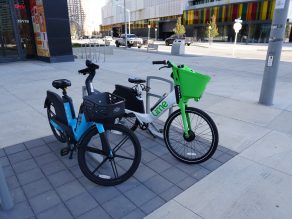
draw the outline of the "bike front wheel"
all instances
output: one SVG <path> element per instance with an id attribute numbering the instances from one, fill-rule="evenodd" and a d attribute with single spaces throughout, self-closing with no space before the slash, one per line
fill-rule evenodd
<path id="1" fill-rule="evenodd" d="M 186 163 L 195 164 L 203 162 L 209 159 L 215 152 L 217 148 L 219 139 L 218 132 L 216 125 L 212 119 L 208 114 L 201 110 L 195 108 L 187 107 L 185 111 L 189 118 L 191 126 L 188 137 L 184 133 L 184 129 L 182 117 L 180 110 L 173 112 L 167 120 L 165 124 L 164 131 L 164 140 L 167 147 L 171 154 L 176 158 L 181 161 Z"/>
<path id="2" fill-rule="evenodd" d="M 97 184 L 105 186 L 113 186 L 121 183 L 127 180 L 134 174 L 138 167 L 141 159 L 141 147 L 139 141 L 133 132 L 124 126 L 117 124 L 106 126 L 105 134 L 110 146 L 112 152 L 108 155 L 103 148 L 99 133 L 96 128 L 92 128 L 89 132 L 83 139 L 78 150 L 78 162 L 81 170 L 88 179 Z"/>

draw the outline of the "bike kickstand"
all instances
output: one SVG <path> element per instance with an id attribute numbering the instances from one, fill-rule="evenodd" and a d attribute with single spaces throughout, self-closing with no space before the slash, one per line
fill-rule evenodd
<path id="1" fill-rule="evenodd" d="M 73 158 L 73 154 L 74 150 L 72 148 L 70 151 L 69 159 L 72 159 Z"/>
<path id="2" fill-rule="evenodd" d="M 158 137 L 152 133 L 152 132 L 148 127 L 147 130 L 152 137 L 154 138 Z"/>
<path id="3" fill-rule="evenodd" d="M 72 159 L 73 158 L 73 154 L 76 149 L 76 145 L 75 144 L 71 150 L 70 148 L 70 152 L 69 159 Z"/>

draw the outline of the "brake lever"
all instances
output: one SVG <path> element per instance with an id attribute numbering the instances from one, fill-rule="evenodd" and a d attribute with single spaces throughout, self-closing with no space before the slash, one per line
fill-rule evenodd
<path id="1" fill-rule="evenodd" d="M 80 70 L 77 72 L 80 74 L 86 75 L 88 72 L 88 68 Z"/>
<path id="2" fill-rule="evenodd" d="M 164 68 L 168 68 L 168 66 L 163 66 L 158 69 L 160 70 Z"/>

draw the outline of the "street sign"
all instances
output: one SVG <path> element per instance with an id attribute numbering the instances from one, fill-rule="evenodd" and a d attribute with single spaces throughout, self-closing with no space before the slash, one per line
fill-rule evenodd
<path id="1" fill-rule="evenodd" d="M 233 28 L 237 34 L 242 28 L 242 24 L 238 22 L 236 22 L 235 24 L 234 22 Z"/>
<path id="2" fill-rule="evenodd" d="M 242 28 L 242 23 L 241 25 L 242 21 L 241 18 L 237 18 L 239 19 L 235 19 L 235 24 L 234 22 L 233 28 L 235 32 L 235 39 L 233 49 L 233 57 L 235 54 L 235 49 L 237 41 L 237 36 L 239 32 Z"/>
<path id="3" fill-rule="evenodd" d="M 269 56 L 268 57 L 267 66 L 270 67 L 274 66 L 273 65 L 273 61 L 274 57 L 271 55 Z"/>
<path id="4" fill-rule="evenodd" d="M 235 19 L 235 23 L 241 23 L 244 22 L 240 19 Z"/>

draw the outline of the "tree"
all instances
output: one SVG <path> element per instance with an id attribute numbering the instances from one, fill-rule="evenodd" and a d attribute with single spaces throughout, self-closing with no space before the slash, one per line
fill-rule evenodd
<path id="1" fill-rule="evenodd" d="M 176 25 L 174 29 L 172 30 L 174 31 L 176 35 L 180 36 L 184 35 L 186 31 L 185 32 L 185 28 L 181 23 L 181 17 L 178 17 Z"/>
<path id="2" fill-rule="evenodd" d="M 216 17 L 214 14 L 211 18 L 211 21 L 206 24 L 208 24 L 206 28 L 205 35 L 205 36 L 209 38 L 210 37 L 213 41 L 213 38 L 219 35 L 218 28 L 216 22 Z"/>
<path id="3" fill-rule="evenodd" d="M 70 29 L 71 37 L 74 39 L 78 38 L 78 29 L 77 24 L 72 22 L 71 24 L 70 22 Z"/>
<path id="4" fill-rule="evenodd" d="M 292 31 L 291 25 L 288 23 L 286 25 L 285 34 L 285 38 L 288 38 L 289 40 L 290 32 L 291 31 Z"/>

